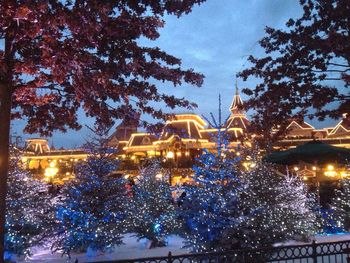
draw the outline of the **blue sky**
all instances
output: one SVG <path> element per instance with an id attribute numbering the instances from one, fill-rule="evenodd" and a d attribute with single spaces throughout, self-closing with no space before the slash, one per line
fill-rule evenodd
<path id="1" fill-rule="evenodd" d="M 201 5 L 194 8 L 193 12 L 178 19 L 169 15 L 165 17 L 165 27 L 160 30 L 161 37 L 152 43 L 141 41 L 146 45 L 156 45 L 170 54 L 182 59 L 184 68 L 192 68 L 205 75 L 205 81 L 201 88 L 192 87 L 188 85 L 174 88 L 169 84 L 161 84 L 160 89 L 170 94 L 174 94 L 180 97 L 184 97 L 198 104 L 195 113 L 207 115 L 210 111 L 216 113 L 219 92 L 222 96 L 223 112 L 229 114 L 228 108 L 234 93 L 235 74 L 247 65 L 246 59 L 249 54 L 259 55 L 262 51 L 258 45 L 258 40 L 264 36 L 264 27 L 267 26 L 283 28 L 286 21 L 291 17 L 299 17 L 302 11 L 297 0 L 209 0 Z M 77 132 L 72 130 L 65 134 L 56 132 L 49 140 L 56 147 L 79 147 L 89 135 L 87 129 L 83 129 Z M 23 122 L 17 120 L 13 125 L 13 132 L 22 135 Z M 254 87 L 254 79 L 244 82 L 238 80 L 239 87 Z M 92 125 L 93 121 L 86 118 L 81 114 L 80 119 L 82 124 Z M 175 113 L 186 112 L 179 108 Z M 34 136 L 24 135 L 25 138 Z M 315 126 L 325 126 L 325 124 Z"/>

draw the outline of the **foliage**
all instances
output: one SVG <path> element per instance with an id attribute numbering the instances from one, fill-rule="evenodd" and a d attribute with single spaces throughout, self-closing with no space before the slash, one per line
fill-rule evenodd
<path id="1" fill-rule="evenodd" d="M 4 40 L 4 45 L 0 49 L 0 83 L 2 91 L 13 94 L 13 108 L 17 110 L 15 117 L 24 116 L 29 120 L 25 130 L 31 133 L 38 132 L 44 134 L 49 134 L 56 129 L 64 131 L 68 128 L 80 128 L 77 118 L 77 110 L 82 107 L 88 116 L 96 117 L 98 123 L 111 124 L 114 118 L 133 120 L 143 113 L 149 114 L 156 118 L 164 117 L 164 113 L 149 105 L 148 101 L 159 101 L 172 109 L 177 106 L 191 108 L 195 105 L 184 99 L 162 93 L 156 87 L 154 80 L 180 85 L 184 82 L 198 86 L 202 84 L 203 76 L 190 69 L 186 70 L 181 69 L 181 60 L 168 54 L 157 47 L 141 46 L 138 40 L 144 38 L 153 41 L 159 37 L 159 29 L 165 25 L 162 17 L 166 14 L 179 16 L 189 13 L 194 5 L 204 2 L 204 0 L 171 1 L 167 0 L 137 1 L 69 1 L 14 1 L 2 0 L 0 6 L 0 39 Z"/>
<path id="2" fill-rule="evenodd" d="M 106 251 L 122 243 L 122 234 L 125 230 L 126 219 L 125 206 L 124 202 L 126 195 L 124 178 L 113 178 L 112 173 L 117 170 L 118 162 L 112 155 L 114 151 L 101 145 L 95 145 L 89 144 L 89 155 L 86 161 L 78 164 L 75 168 L 75 179 L 64 186 L 63 191 L 64 198 L 57 208 L 57 219 L 60 223 L 60 233 L 53 245 L 53 250 L 61 250 L 69 255 L 70 251 L 87 251 L 88 249 L 95 250 Z"/>
<path id="3" fill-rule="evenodd" d="M 350 229 L 350 181 L 349 179 L 345 179 L 341 181 L 342 185 L 341 189 L 336 191 L 336 194 L 332 201 L 331 205 L 333 209 L 334 213 L 334 218 L 337 222 L 337 227 L 342 227 L 345 231 L 349 231 Z"/>
<path id="4" fill-rule="evenodd" d="M 259 41 L 260 45 L 265 51 L 266 55 L 259 58 L 250 55 L 251 67 L 244 70 L 240 74 L 245 80 L 250 77 L 255 77 L 261 80 L 253 90 L 245 89 L 244 92 L 251 97 L 244 106 L 255 111 L 252 118 L 252 130 L 261 133 L 267 138 L 278 137 L 280 133 L 271 133 L 272 130 L 278 129 L 282 131 L 291 118 L 316 117 L 322 120 L 327 116 L 338 118 L 344 113 L 349 111 L 349 94 L 348 89 L 350 82 L 349 24 L 350 2 L 346 0 L 299 0 L 304 13 L 299 19 L 289 19 L 285 30 L 266 27 L 266 36 Z M 329 102 L 338 101 L 340 104 L 329 106 Z"/>
<path id="5" fill-rule="evenodd" d="M 20 156 L 13 147 L 9 166 L 8 185 L 8 192 L 6 200 L 6 205 L 5 246 L 5 251 L 9 254 L 14 254 L 18 256 L 30 255 L 30 250 L 32 246 L 41 244 L 52 230 L 53 216 L 52 203 L 48 194 L 47 186 L 41 182 L 32 178 L 32 174 L 23 168 L 23 164 Z"/>
<path id="6" fill-rule="evenodd" d="M 158 246 L 162 246 L 166 245 L 165 241 L 165 237 L 174 232 L 181 226 L 177 218 L 175 203 L 172 196 L 171 188 L 165 177 L 164 171 L 162 170 L 159 162 L 153 160 L 140 169 L 138 178 L 132 189 L 132 196 L 129 202 L 129 209 L 130 231 L 135 233 L 140 238 L 146 238 L 152 242 L 150 248 Z"/>

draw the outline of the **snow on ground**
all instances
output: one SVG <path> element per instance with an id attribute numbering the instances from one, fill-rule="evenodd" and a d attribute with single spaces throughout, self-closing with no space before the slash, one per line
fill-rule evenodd
<path id="1" fill-rule="evenodd" d="M 70 262 L 65 255 L 63 258 L 59 253 L 51 254 L 49 247 L 47 248 L 38 247 L 33 249 L 33 254 L 30 259 L 20 262 L 36 262 L 40 263 L 45 262 L 51 263 L 74 262 L 76 258 L 80 262 L 86 262 L 103 261 L 125 259 L 132 259 L 146 257 L 167 256 L 170 250 L 173 255 L 185 254 L 190 252 L 186 249 L 182 248 L 184 246 L 183 242 L 184 240 L 178 236 L 173 235 L 168 237 L 167 240 L 168 244 L 167 247 L 154 248 L 148 249 L 149 243 L 144 239 L 137 241 L 137 237 L 135 237 L 131 234 L 126 234 L 123 240 L 124 244 L 115 248 L 113 252 L 109 253 L 96 253 L 98 254 L 90 253 L 80 254 L 72 253 Z"/>
<path id="2" fill-rule="evenodd" d="M 314 240 L 318 243 L 336 242 L 341 241 L 350 240 L 350 234 L 348 233 L 339 233 L 337 234 L 318 235 L 317 235 L 313 238 L 311 238 L 310 242 L 293 241 L 289 241 L 282 243 L 276 243 L 275 246 L 281 246 L 298 245 L 311 244 Z"/>
<path id="3" fill-rule="evenodd" d="M 80 254 L 72 253 L 70 261 L 67 257 L 63 257 L 58 253 L 52 254 L 49 248 L 38 247 L 33 250 L 33 256 L 25 261 L 19 261 L 22 262 L 53 263 L 74 262 L 77 258 L 79 262 L 91 262 L 124 259 L 131 259 L 147 257 L 167 256 L 170 250 L 173 255 L 185 254 L 190 252 L 188 250 L 183 248 L 183 239 L 175 235 L 169 236 L 167 240 L 169 246 L 159 248 L 149 249 L 148 247 L 149 243 L 144 239 L 138 242 L 136 237 L 131 234 L 126 234 L 123 240 L 124 244 L 115 248 L 113 252 L 109 253 L 99 253 L 95 254 L 91 253 Z M 319 235 L 314 238 L 318 243 L 329 242 L 335 242 L 339 241 L 350 240 L 350 234 L 338 234 L 336 235 Z M 289 241 L 282 244 L 275 244 L 278 245 L 294 245 L 309 244 L 304 242 Z"/>

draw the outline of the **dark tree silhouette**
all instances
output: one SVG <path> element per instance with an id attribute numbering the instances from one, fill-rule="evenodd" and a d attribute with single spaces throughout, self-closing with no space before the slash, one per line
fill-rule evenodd
<path id="1" fill-rule="evenodd" d="M 149 105 L 149 101 L 158 101 L 171 108 L 178 106 L 190 108 L 195 105 L 184 99 L 162 93 L 158 91 L 155 81 L 169 82 L 176 86 L 184 82 L 200 86 L 204 77 L 190 69 L 184 71 L 181 67 L 181 61 L 158 48 L 140 46 L 138 40 L 142 37 L 152 40 L 159 38 L 158 29 L 164 25 L 162 18 L 164 13 L 179 16 L 190 12 L 193 5 L 202 3 L 206 0 L 183 0 L 179 1 L 167 0 L 121 0 L 99 1 L 92 0 L 36 1 L 0 0 L 0 161 L 0 256 L 2 260 L 7 171 L 8 167 L 8 152 L 10 121 L 11 117 L 25 118 L 27 122 L 25 132 L 49 135 L 55 130 L 65 131 L 70 128 L 80 129 L 77 117 L 78 108 L 83 108 L 88 116 L 95 117 L 97 124 L 111 125 L 114 119 L 124 119 L 131 121 L 142 113 L 148 114 L 158 119 L 164 117 L 164 112 Z"/>
<path id="2" fill-rule="evenodd" d="M 322 120 L 326 117 L 337 118 L 350 110 L 350 96 L 348 88 L 350 84 L 350 2 L 346 0 L 299 0 L 303 10 L 303 14 L 299 19 L 288 19 L 286 30 L 277 29 L 266 27 L 266 36 L 259 41 L 260 45 L 265 51 L 265 56 L 258 58 L 250 55 L 251 67 L 244 70 L 239 74 L 245 80 L 250 77 L 255 77 L 261 80 L 253 90 L 244 89 L 243 92 L 251 96 L 245 106 L 255 110 L 252 120 L 252 129 L 256 131 L 263 131 L 265 137 L 270 139 L 279 135 L 279 133 L 270 134 L 273 129 L 277 129 L 281 131 L 291 118 L 301 119 L 305 116 Z M 332 106 L 331 102 L 336 102 Z"/>

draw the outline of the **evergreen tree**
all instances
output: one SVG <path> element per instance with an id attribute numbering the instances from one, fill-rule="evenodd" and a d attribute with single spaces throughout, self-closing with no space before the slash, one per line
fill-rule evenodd
<path id="1" fill-rule="evenodd" d="M 133 195 L 130 201 L 130 207 L 129 207 L 131 231 L 136 233 L 138 238 L 146 238 L 151 241 L 150 248 L 166 245 L 165 237 L 180 228 L 180 224 L 177 218 L 175 203 L 172 197 L 171 187 L 165 178 L 164 174 L 158 161 L 151 161 L 140 169 L 140 173 L 137 181 L 132 190 Z"/>
<path id="2" fill-rule="evenodd" d="M 336 191 L 336 194 L 332 201 L 332 207 L 334 210 L 334 217 L 336 221 L 338 226 L 343 228 L 344 230 L 349 231 L 350 229 L 350 179 L 345 179 L 341 181 L 342 185 L 341 189 Z"/>
<path id="3" fill-rule="evenodd" d="M 6 255 L 5 258 L 10 259 L 11 255 L 22 256 L 26 256 L 30 254 L 30 248 L 35 245 L 39 244 L 50 234 L 53 221 L 53 214 L 52 205 L 47 190 L 47 185 L 37 180 L 33 179 L 31 174 L 23 168 L 21 157 L 18 152 L 11 148 L 11 157 L 9 165 L 8 188 L 8 192 L 6 200 L 6 205 L 5 246 Z"/>
<path id="4" fill-rule="evenodd" d="M 255 247 L 271 245 L 277 242 L 281 242 L 289 240 L 306 240 L 317 230 L 316 215 L 312 209 L 314 199 L 308 195 L 306 187 L 299 177 L 288 175 L 282 175 L 277 173 L 270 164 L 265 163 L 255 158 L 249 169 L 241 173 L 241 178 L 244 188 L 241 192 L 241 201 L 245 211 L 245 218 L 239 226 L 242 243 L 242 247 Z"/>
<path id="5" fill-rule="evenodd" d="M 237 246 L 238 242 L 235 232 L 236 226 L 241 219 L 242 211 L 240 206 L 239 195 L 240 182 L 237 177 L 236 164 L 239 159 L 229 150 L 229 137 L 228 130 L 225 126 L 226 120 L 222 121 L 221 101 L 221 96 L 219 95 L 218 120 L 210 113 L 211 119 L 205 118 L 211 127 L 215 129 L 211 136 L 216 145 L 215 150 L 211 152 L 205 149 L 194 167 L 194 185 L 184 187 L 186 197 L 181 200 L 182 205 L 179 209 L 179 214 L 183 221 L 183 225 L 187 245 L 195 251 L 205 251 L 231 249 Z"/>
<path id="6" fill-rule="evenodd" d="M 100 138 L 97 144 L 88 144 L 87 148 L 89 155 L 86 161 L 78 164 L 75 168 L 75 179 L 65 185 L 63 192 L 64 197 L 57 210 L 57 218 L 60 223 L 60 235 L 52 247 L 56 250 L 61 250 L 69 255 L 70 251 L 86 251 L 89 249 L 96 251 L 106 251 L 122 243 L 122 234 L 125 230 L 125 207 L 124 203 L 126 194 L 125 189 L 125 183 L 123 178 L 114 178 L 111 174 L 118 169 L 118 161 L 112 157 L 114 151 L 103 146 L 106 140 Z"/>
<path id="7" fill-rule="evenodd" d="M 186 242 L 194 251 L 218 250 L 234 248 L 238 243 L 235 233 L 236 227 L 241 219 L 241 211 L 238 191 L 240 184 L 236 176 L 236 166 L 237 158 L 219 156 L 215 153 L 211 153 L 206 151 L 197 160 L 198 164 L 194 166 L 195 173 L 193 178 L 196 185 L 185 187 L 186 197 L 180 209 L 180 214 L 184 221 L 184 226 Z"/>

